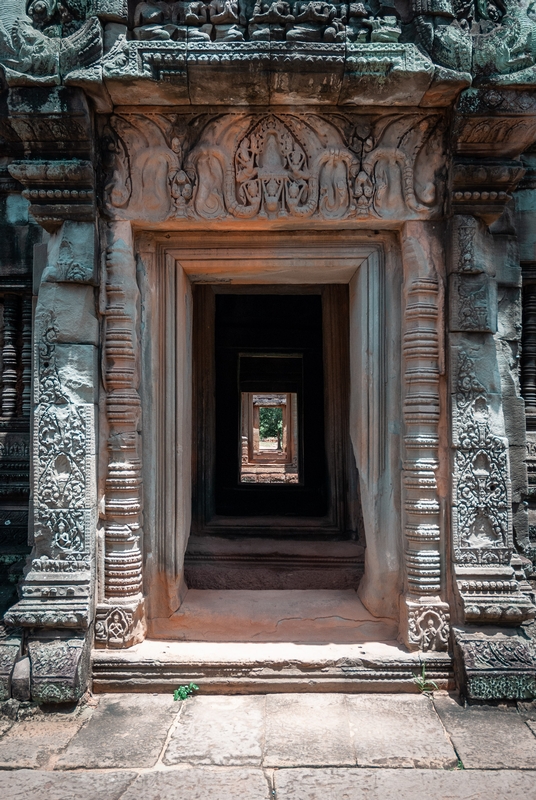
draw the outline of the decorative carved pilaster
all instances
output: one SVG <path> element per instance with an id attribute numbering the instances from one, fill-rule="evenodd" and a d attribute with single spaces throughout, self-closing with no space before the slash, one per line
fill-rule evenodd
<path id="1" fill-rule="evenodd" d="M 453 233 L 450 317 L 453 470 L 452 487 L 452 535 L 456 582 L 464 623 L 483 623 L 499 625 L 517 625 L 533 616 L 535 609 L 531 598 L 519 583 L 512 565 L 512 556 L 514 552 L 509 447 L 506 436 L 497 351 L 493 336 L 497 325 L 497 293 L 494 278 L 487 274 L 487 263 L 493 263 L 493 240 L 484 227 L 475 230 L 473 262 L 463 270 L 474 273 L 468 276 L 459 275 L 459 261 L 456 256 L 460 234 L 465 218 L 453 220 Z M 459 288 L 470 280 L 470 291 L 460 294 Z"/>
<path id="2" fill-rule="evenodd" d="M 145 634 L 145 627 L 142 589 L 141 520 L 141 445 L 140 440 L 141 407 L 138 389 L 139 375 L 138 352 L 138 314 L 137 307 L 139 296 L 129 223 L 111 226 L 110 235 L 111 240 L 106 255 L 106 289 L 104 378 L 106 391 L 106 410 L 109 429 L 108 444 L 108 473 L 106 481 L 105 516 L 104 601 L 97 607 L 96 642 L 102 646 L 129 646 L 142 640 Z"/>
<path id="3" fill-rule="evenodd" d="M 402 619 L 407 624 L 403 634 L 408 648 L 425 650 L 446 650 L 449 634 L 449 606 L 440 599 L 442 591 L 440 505 L 437 488 L 440 408 L 439 379 L 439 283 L 433 276 L 412 279 L 407 293 L 403 347 L 406 392 L 404 402 L 405 444 L 405 457 L 403 475 L 405 554 L 407 589 L 402 608 Z"/>
<path id="4" fill-rule="evenodd" d="M 17 395 L 18 361 L 17 346 L 20 298 L 14 294 L 5 294 L 4 299 L 4 322 L 2 356 L 2 415 L 6 417 L 15 417 L 17 410 Z"/>

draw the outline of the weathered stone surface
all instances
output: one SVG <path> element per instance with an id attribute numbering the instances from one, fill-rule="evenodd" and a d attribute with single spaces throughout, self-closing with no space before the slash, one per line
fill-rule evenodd
<path id="1" fill-rule="evenodd" d="M 127 788 L 136 779 L 136 772 L 115 772 L 97 774 L 93 773 L 66 774 L 49 772 L 42 772 L 25 769 L 0 773 L 0 793 L 11 800 L 67 800 L 71 800 L 75 797 L 79 800 L 93 800 L 97 797 L 101 800 L 119 800 Z"/>
<path id="2" fill-rule="evenodd" d="M 43 282 L 39 288 L 39 304 L 35 319 L 35 336 L 39 338 L 48 327 L 52 318 L 57 329 L 55 342 L 59 343 L 95 345 L 99 345 L 99 326 L 95 311 L 95 290 L 91 286 L 72 284 Z"/>
<path id="3" fill-rule="evenodd" d="M 398 800 L 452 800 L 487 800 L 491 798 L 505 800 L 517 800 L 521 797 L 530 797 L 534 790 L 535 771 L 527 772 L 495 771 L 491 772 L 458 770 L 450 771 L 436 770 L 352 769 L 296 769 L 276 771 L 274 775 L 275 787 L 278 800 L 324 800 L 328 798 L 344 798 L 348 800 L 384 800 L 394 798 Z"/>
<path id="4" fill-rule="evenodd" d="M 40 703 L 65 703 L 77 701 L 84 693 L 87 682 L 89 663 L 89 652 L 88 643 L 83 636 L 67 636 L 53 632 L 42 632 L 39 637 L 31 636 L 27 645 L 31 668 L 31 699 Z"/>
<path id="5" fill-rule="evenodd" d="M 15 632 L 11 632 L 2 626 L 0 629 L 0 701 L 8 700 L 11 696 L 11 682 L 13 670 L 16 662 L 21 652 L 22 637 Z"/>
<path id="6" fill-rule="evenodd" d="M 502 709 L 491 706 L 473 706 L 464 708 L 448 696 L 436 696 L 434 700 L 434 705 L 466 770 L 467 769 L 532 769 L 536 761 L 536 740 L 525 724 L 521 716 L 514 709 Z"/>
<path id="7" fill-rule="evenodd" d="M 233 641 L 326 643 L 352 643 L 362 641 L 395 641 L 397 628 L 394 620 L 373 616 L 364 606 L 354 590 L 189 590 L 179 610 L 169 619 L 156 619 L 151 621 L 151 633 L 159 638 L 174 638 L 193 641 Z"/>
<path id="8" fill-rule="evenodd" d="M 0 769 L 37 769 L 46 767 L 52 757 L 56 756 L 67 744 L 85 722 L 91 715 L 93 709 L 87 708 L 67 714 L 49 713 L 35 715 L 28 719 L 15 723 L 3 737 L 0 743 Z"/>
<path id="9" fill-rule="evenodd" d="M 259 769 L 231 768 L 190 768 L 178 771 L 157 771 L 140 775 L 120 800 L 160 800 L 173 797 L 197 800 L 271 800 L 272 794 L 267 776 Z"/>
<path id="10" fill-rule="evenodd" d="M 119 767 L 123 768 L 136 767 L 150 767 L 154 765 L 161 751 L 170 728 L 179 710 L 179 704 L 174 702 L 169 696 L 135 695 L 104 695 L 89 722 L 74 738 L 65 752 L 58 761 L 57 768 L 62 769 L 84 768 L 97 769 Z"/>
<path id="11" fill-rule="evenodd" d="M 22 701 L 28 701 L 31 699 L 30 676 L 30 661 L 28 656 L 25 656 L 17 662 L 13 671 L 12 680 L 12 694 L 13 698 Z"/>
<path id="12" fill-rule="evenodd" d="M 227 697 L 209 696 L 205 697 L 199 696 L 183 703 L 178 723 L 173 732 L 164 756 L 164 763 L 171 765 L 183 763 L 225 766 L 261 765 L 264 734 L 264 722 L 265 698 L 261 696 L 231 696 Z"/>
<path id="13" fill-rule="evenodd" d="M 424 696 L 384 695 L 347 696 L 348 712 L 358 767 L 403 767 L 448 769 L 456 766 L 457 757 L 429 698 Z"/>
<path id="14" fill-rule="evenodd" d="M 334 765 L 339 766 L 355 764 L 355 756 L 351 742 L 347 708 L 344 695 L 335 694 L 317 695 L 282 694 L 266 696 L 266 728 L 264 758 L 263 762 L 265 767 L 281 767 L 297 765 L 320 766 Z"/>

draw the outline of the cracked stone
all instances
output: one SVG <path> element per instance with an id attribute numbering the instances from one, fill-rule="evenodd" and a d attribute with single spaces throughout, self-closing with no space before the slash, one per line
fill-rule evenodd
<path id="1" fill-rule="evenodd" d="M 222 765 L 261 765 L 262 747 L 264 735 L 264 716 L 265 698 L 261 696 L 200 696 L 187 701 L 183 705 L 177 726 L 173 732 L 164 757 L 164 762 L 170 765 L 182 763 Z"/>
<path id="2" fill-rule="evenodd" d="M 109 768 L 150 767 L 155 764 L 162 750 L 169 730 L 179 710 L 179 705 L 171 697 L 164 695 L 111 694 L 100 697 L 99 703 L 87 725 L 79 731 L 57 763 L 57 769 L 70 769 L 81 768 L 96 769 Z"/>

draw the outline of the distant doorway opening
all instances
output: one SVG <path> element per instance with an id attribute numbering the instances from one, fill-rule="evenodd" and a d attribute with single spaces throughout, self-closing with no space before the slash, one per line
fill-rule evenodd
<path id="1" fill-rule="evenodd" d="M 238 286 L 198 285 L 194 287 L 194 476 L 193 533 L 200 534 L 300 537 L 355 538 L 358 526 L 357 483 L 349 435 L 348 286 L 342 284 L 318 286 Z"/>

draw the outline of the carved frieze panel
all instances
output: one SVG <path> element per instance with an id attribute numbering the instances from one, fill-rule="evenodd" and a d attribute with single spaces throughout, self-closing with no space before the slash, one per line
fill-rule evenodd
<path id="1" fill-rule="evenodd" d="M 478 275 L 452 275 L 450 281 L 451 331 L 487 332 L 495 333 L 496 328 L 496 311 L 497 305 L 496 284 L 484 274 Z"/>
<path id="2" fill-rule="evenodd" d="M 492 432 L 490 422 L 490 410 L 485 388 L 476 377 L 474 360 L 465 352 L 459 351 L 457 360 L 455 394 L 454 443 L 456 447 L 455 460 L 454 489 L 455 495 L 453 512 L 455 516 L 454 543 L 456 560 L 460 563 L 471 564 L 508 564 L 512 553 L 510 492 L 508 456 L 505 441 Z"/>
<path id="3" fill-rule="evenodd" d="M 265 113 L 256 115 L 236 114 L 197 117 L 160 114 L 113 116 L 103 133 L 107 149 L 104 198 L 108 213 L 116 219 L 173 220 L 255 220 L 264 224 L 321 219 L 326 221 L 425 218 L 434 214 L 441 199 L 442 140 L 443 120 L 439 115 L 390 114 L 378 116 Z"/>

